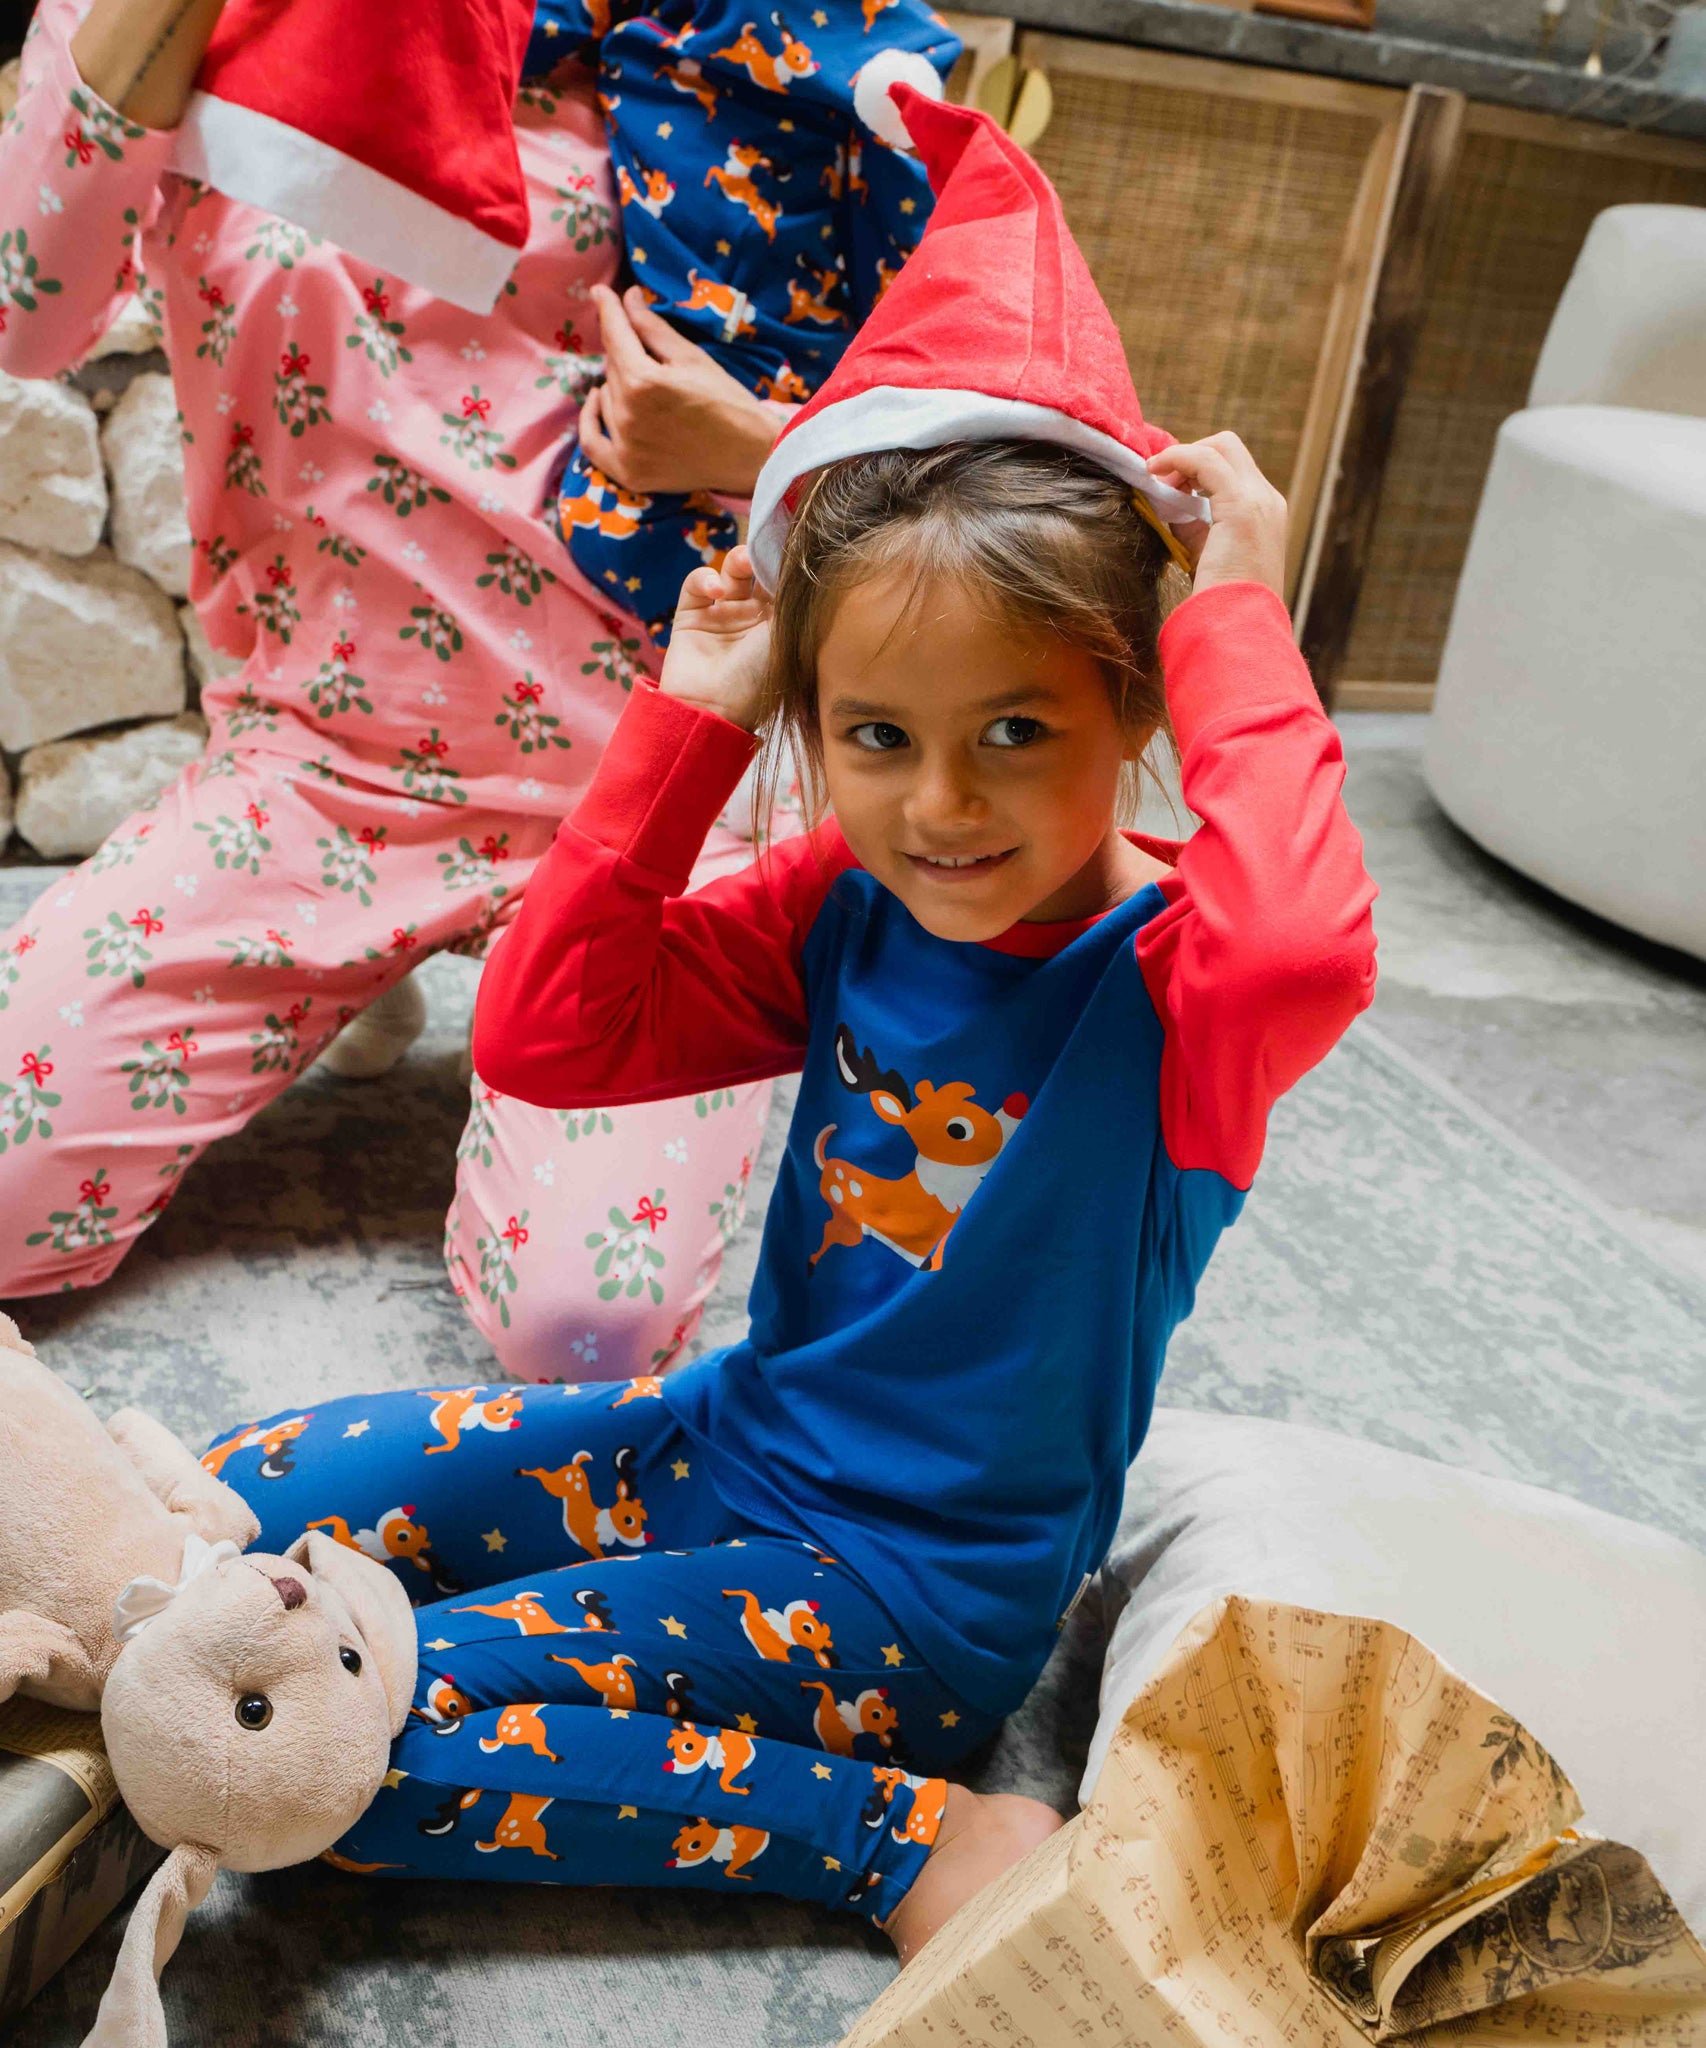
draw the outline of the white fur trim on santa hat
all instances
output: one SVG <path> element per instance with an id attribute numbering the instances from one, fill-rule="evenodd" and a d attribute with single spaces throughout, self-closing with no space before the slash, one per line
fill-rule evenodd
<path id="1" fill-rule="evenodd" d="M 271 116 L 203 92 L 195 92 L 176 131 L 170 167 L 242 203 L 261 208 L 331 242 L 366 264 L 473 313 L 489 313 L 521 253 L 399 182 Z"/>
<path id="2" fill-rule="evenodd" d="M 940 100 L 943 96 L 943 83 L 935 67 L 922 52 L 888 47 L 875 53 L 853 78 L 854 109 L 858 119 L 882 141 L 901 151 L 913 152 L 913 144 L 897 106 L 890 95 L 890 86 L 901 83 L 912 86 L 923 96 Z"/>
<path id="3" fill-rule="evenodd" d="M 1083 453 L 1145 496 L 1165 523 L 1210 522 L 1209 500 L 1200 495 L 1181 491 L 1153 477 L 1143 456 L 1111 436 L 1057 409 L 968 390 L 875 387 L 828 407 L 784 434 L 763 466 L 754 491 L 747 542 L 760 584 L 774 592 L 790 517 L 783 498 L 798 479 L 849 456 L 890 448 L 927 449 L 953 442 L 1003 439 L 1048 442 Z"/>

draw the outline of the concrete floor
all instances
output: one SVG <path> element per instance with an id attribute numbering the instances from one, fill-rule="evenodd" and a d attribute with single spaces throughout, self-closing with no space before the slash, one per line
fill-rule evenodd
<path id="1" fill-rule="evenodd" d="M 1658 948 L 1573 908 L 1484 854 L 1447 820 L 1429 796 L 1420 774 L 1423 718 L 1350 712 L 1338 718 L 1349 765 L 1346 796 L 1382 894 L 1375 910 L 1381 974 L 1372 1018 L 1389 1039 L 1585 1187 L 1658 1257 L 1697 1282 L 1706 1283 L 1706 963 Z"/>

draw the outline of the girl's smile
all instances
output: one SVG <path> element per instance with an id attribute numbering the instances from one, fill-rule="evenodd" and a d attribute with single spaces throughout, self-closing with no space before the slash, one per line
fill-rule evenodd
<path id="1" fill-rule="evenodd" d="M 1125 900 L 1162 868 L 1121 836 L 1115 821 L 1122 767 L 1139 754 L 1149 735 L 1123 732 L 1098 663 L 1086 650 L 1043 631 L 1017 626 L 956 582 L 892 571 L 849 586 L 835 610 L 817 662 L 819 718 L 827 793 L 840 825 L 861 864 L 904 902 L 920 924 L 940 937 L 968 942 L 992 939 L 1020 921 L 1078 920 Z"/>

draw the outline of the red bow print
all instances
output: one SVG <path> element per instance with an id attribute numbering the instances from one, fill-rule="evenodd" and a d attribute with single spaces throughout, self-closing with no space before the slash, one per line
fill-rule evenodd
<path id="1" fill-rule="evenodd" d="M 25 1053 L 20 1069 L 20 1077 L 28 1077 L 34 1085 L 40 1087 L 54 1070 L 54 1063 L 42 1059 L 34 1053 Z"/>
<path id="2" fill-rule="evenodd" d="M 334 642 L 332 651 L 335 658 L 342 661 L 347 661 L 356 651 L 354 641 L 346 639 L 341 639 Z"/>
<path id="3" fill-rule="evenodd" d="M 565 324 L 556 330 L 553 339 L 560 350 L 577 353 L 581 352 L 579 339 L 574 330 Z"/>
<path id="4" fill-rule="evenodd" d="M 655 1234 L 660 1224 L 667 1219 L 668 1211 L 666 1207 L 656 1205 L 651 1198 L 642 1196 L 639 1200 L 636 1213 L 631 1220 L 636 1224 L 645 1223 L 649 1226 L 651 1233 Z"/>
<path id="5" fill-rule="evenodd" d="M 67 129 L 62 138 L 65 146 L 76 154 L 79 164 L 86 165 L 91 161 L 94 151 L 93 141 L 78 129 Z"/>
<path id="6" fill-rule="evenodd" d="M 363 292 L 364 305 L 369 312 L 383 319 L 388 313 L 390 304 L 389 295 L 380 291 L 376 285 L 365 288 Z"/>
<path id="7" fill-rule="evenodd" d="M 99 1206 L 110 1192 L 110 1183 L 96 1178 L 83 1180 L 80 1186 L 79 1193 L 81 1200 Z"/>
<path id="8" fill-rule="evenodd" d="M 391 951 L 405 951 L 413 948 L 417 943 L 416 935 L 401 926 L 393 929 L 391 944 Z"/>
<path id="9" fill-rule="evenodd" d="M 370 825 L 362 827 L 358 835 L 359 843 L 371 854 L 379 854 L 386 850 L 388 844 L 386 836 L 388 828 L 382 827 L 376 829 Z M 353 647 L 348 651 L 353 652 Z"/>
<path id="10" fill-rule="evenodd" d="M 179 1054 L 185 1061 L 199 1050 L 198 1043 L 191 1032 L 187 1034 L 174 1029 L 168 1036 L 166 1043 L 166 1052 Z"/>
<path id="11" fill-rule="evenodd" d="M 267 572 L 269 582 L 274 589 L 290 584 L 290 573 L 288 566 L 279 561 L 269 565 Z"/>
<path id="12" fill-rule="evenodd" d="M 429 736 L 421 739 L 418 743 L 417 751 L 424 757 L 443 758 L 448 752 L 448 741 L 442 738 Z"/>
<path id="13" fill-rule="evenodd" d="M 145 907 L 140 907 L 129 921 L 131 926 L 140 930 L 144 937 L 153 937 L 163 930 L 163 920 L 157 917 Z"/>
<path id="14" fill-rule="evenodd" d="M 308 354 L 299 350 L 286 350 L 281 356 L 281 372 L 287 377 L 306 373 L 311 360 Z"/>
<path id="15" fill-rule="evenodd" d="M 510 849 L 498 839 L 496 835 L 488 834 L 478 850 L 479 854 L 489 862 L 496 863 L 509 857 Z"/>
<path id="16" fill-rule="evenodd" d="M 285 1022 L 292 1027 L 299 1029 L 305 1019 L 305 1005 L 300 1001 L 292 1003 L 285 1015 Z"/>
<path id="17" fill-rule="evenodd" d="M 268 927 L 265 933 L 266 939 L 282 949 L 287 949 L 289 942 L 288 935 Z"/>
<path id="18" fill-rule="evenodd" d="M 509 1242 L 513 1251 L 518 1251 L 530 1239 L 530 1233 L 513 1213 L 500 1235 Z"/>
<path id="19" fill-rule="evenodd" d="M 258 831 L 264 828 L 269 821 L 270 815 L 260 803 L 251 800 L 244 814 Z"/>
<path id="20" fill-rule="evenodd" d="M 461 400 L 464 420 L 477 418 L 483 421 L 489 417 L 492 403 L 490 399 L 466 393 Z"/>
<path id="21" fill-rule="evenodd" d="M 247 445 L 254 440 L 254 427 L 237 422 L 232 429 L 230 445 L 234 448 Z"/>
<path id="22" fill-rule="evenodd" d="M 205 285 L 198 290 L 198 297 L 214 309 L 222 309 L 226 303 L 222 288 L 216 285 L 209 286 Z"/>
<path id="23" fill-rule="evenodd" d="M 37 942 L 34 933 L 25 932 L 15 943 L 13 949 L 15 955 L 21 956 L 33 949 Z"/>

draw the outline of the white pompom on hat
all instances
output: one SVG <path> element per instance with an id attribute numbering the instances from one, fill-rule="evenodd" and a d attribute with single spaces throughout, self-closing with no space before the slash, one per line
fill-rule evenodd
<path id="1" fill-rule="evenodd" d="M 853 81 L 854 109 L 859 120 L 884 143 L 908 153 L 915 153 L 915 146 L 898 107 L 890 95 L 890 87 L 905 83 L 924 97 L 941 100 L 944 86 L 933 63 L 922 52 L 896 48 L 879 50 L 856 74 Z"/>

